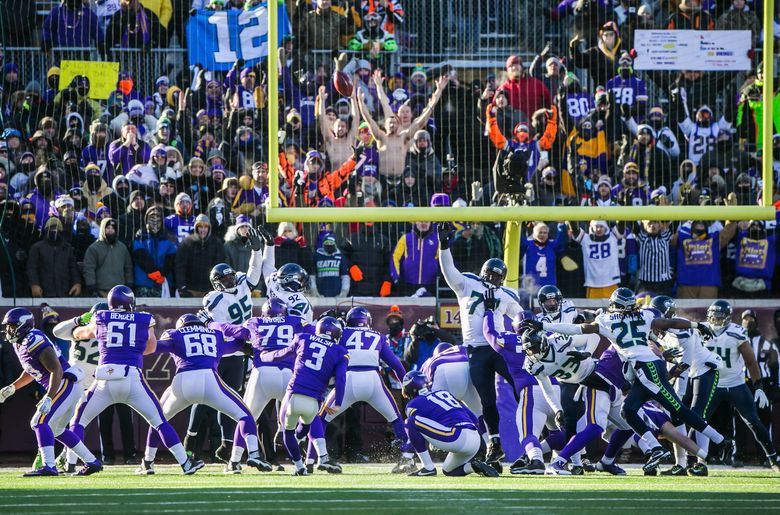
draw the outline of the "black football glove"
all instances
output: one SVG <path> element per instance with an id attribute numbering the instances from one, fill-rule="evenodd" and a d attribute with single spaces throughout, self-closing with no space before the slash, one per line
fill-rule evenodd
<path id="1" fill-rule="evenodd" d="M 257 251 L 261 250 L 263 241 L 259 233 L 256 229 L 250 227 L 247 236 L 248 242 L 252 250 L 253 251 Z"/>
<path id="2" fill-rule="evenodd" d="M 437 225 L 437 230 L 439 241 L 440 249 L 445 250 L 449 248 L 450 241 L 455 231 L 453 224 L 450 222 L 438 222 Z"/>
<path id="3" fill-rule="evenodd" d="M 589 352 L 585 352 L 573 350 L 567 352 L 566 355 L 574 359 L 579 362 L 587 359 L 591 357 L 591 353 Z"/>
<path id="4" fill-rule="evenodd" d="M 697 323 L 697 329 L 705 341 L 708 341 L 715 338 L 715 335 L 711 328 L 701 323 Z"/>
<path id="5" fill-rule="evenodd" d="M 673 362 L 676 359 L 682 356 L 683 352 L 679 347 L 673 347 L 675 348 L 670 348 L 663 351 L 662 355 L 665 360 L 669 362 Z"/>
<path id="6" fill-rule="evenodd" d="M 543 329 L 543 322 L 531 319 L 527 319 L 522 321 L 520 325 L 521 329 L 531 331 L 531 332 L 542 331 Z"/>
<path id="7" fill-rule="evenodd" d="M 495 296 L 495 289 L 489 288 L 485 291 L 484 296 L 484 306 L 486 311 L 492 311 L 496 309 L 498 302 Z"/>
<path id="8" fill-rule="evenodd" d="M 263 225 L 258 225 L 256 230 L 259 235 L 263 240 L 267 246 L 274 246 L 274 237 Z"/>

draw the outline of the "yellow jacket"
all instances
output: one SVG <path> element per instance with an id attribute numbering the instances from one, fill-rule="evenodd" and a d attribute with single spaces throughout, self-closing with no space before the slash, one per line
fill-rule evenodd
<path id="1" fill-rule="evenodd" d="M 172 0 L 141 0 L 141 4 L 147 9 L 148 9 L 157 16 L 161 25 L 167 29 L 172 15 Z"/>

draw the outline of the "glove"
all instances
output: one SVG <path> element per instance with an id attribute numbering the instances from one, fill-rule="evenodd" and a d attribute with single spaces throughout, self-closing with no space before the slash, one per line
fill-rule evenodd
<path id="1" fill-rule="evenodd" d="M 495 289 L 489 287 L 484 294 L 484 306 L 486 311 L 492 311 L 496 308 L 498 303 L 495 297 Z"/>
<path id="2" fill-rule="evenodd" d="M 380 293 L 379 293 L 381 297 L 386 297 L 390 296 L 391 292 L 391 283 L 388 281 L 384 281 L 381 286 L 380 291 Z"/>
<path id="3" fill-rule="evenodd" d="M 543 323 L 539 321 L 530 319 L 527 319 L 522 321 L 520 325 L 521 329 L 530 331 L 534 332 L 543 330 Z"/>
<path id="4" fill-rule="evenodd" d="M 587 359 L 591 357 L 591 353 L 573 350 L 568 352 L 567 353 L 566 355 L 574 359 L 579 362 Z"/>
<path id="5" fill-rule="evenodd" d="M 52 399 L 46 395 L 37 405 L 37 410 L 41 415 L 45 415 L 49 413 L 51 409 L 52 403 Z"/>
<path id="6" fill-rule="evenodd" d="M 665 360 L 669 362 L 673 362 L 676 359 L 681 357 L 683 353 L 679 347 L 674 347 L 676 348 L 671 348 L 663 351 L 662 355 Z"/>
<path id="7" fill-rule="evenodd" d="M 263 240 L 267 246 L 274 246 L 274 237 L 264 226 L 260 225 L 255 229 L 259 235 Z"/>
<path id="8" fill-rule="evenodd" d="M 179 296 L 183 298 L 187 298 L 192 297 L 192 294 L 185 285 L 177 290 L 179 294 Z"/>
<path id="9" fill-rule="evenodd" d="M 159 270 L 148 274 L 146 275 L 157 284 L 162 285 L 166 280 L 164 276 L 163 277 L 161 273 Z"/>
<path id="10" fill-rule="evenodd" d="M 73 320 L 75 321 L 77 326 L 84 326 L 89 325 L 90 322 L 93 316 L 93 312 L 87 312 Z"/>
<path id="11" fill-rule="evenodd" d="M 356 282 L 358 282 L 362 281 L 364 276 L 363 275 L 362 269 L 357 265 L 352 265 L 349 269 L 349 274 L 352 280 Z"/>
<path id="12" fill-rule="evenodd" d="M 353 151 L 352 159 L 357 163 L 363 155 L 364 149 L 363 144 L 358 144 L 360 145 L 352 146 L 352 153 Z"/>
<path id="13" fill-rule="evenodd" d="M 196 316 L 203 324 L 208 326 L 209 323 L 213 320 L 210 314 L 205 309 L 201 309 L 195 313 Z"/>
<path id="14" fill-rule="evenodd" d="M 769 401 L 767 396 L 761 387 L 757 387 L 754 396 L 754 400 L 757 405 L 759 409 L 763 409 L 769 406 Z"/>
<path id="15" fill-rule="evenodd" d="M 253 252 L 254 251 L 259 251 L 262 246 L 262 239 L 260 234 L 258 230 L 253 228 L 250 228 L 247 235 L 248 242 Z"/>
<path id="16" fill-rule="evenodd" d="M 697 323 L 696 328 L 699 332 L 704 340 L 708 341 L 716 337 L 711 328 L 701 323 Z"/>
<path id="17" fill-rule="evenodd" d="M 555 423 L 559 430 L 564 430 L 565 424 L 564 415 L 562 410 L 560 410 L 555 413 Z"/>
<path id="18" fill-rule="evenodd" d="M 454 233 L 454 227 L 451 222 L 441 222 L 437 224 L 437 229 L 440 249 L 445 250 L 449 248 L 450 240 Z"/>
<path id="19" fill-rule="evenodd" d="M 0 405 L 4 402 L 14 394 L 16 390 L 14 384 L 10 384 L 0 389 Z"/>

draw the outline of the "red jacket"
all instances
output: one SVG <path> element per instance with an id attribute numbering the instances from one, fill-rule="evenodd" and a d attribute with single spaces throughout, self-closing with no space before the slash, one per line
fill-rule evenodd
<path id="1" fill-rule="evenodd" d="M 542 81 L 535 78 L 526 76 L 522 77 L 517 80 L 506 79 L 499 88 L 507 93 L 507 97 L 511 106 L 522 111 L 530 119 L 535 111 L 546 107 L 552 104 L 552 98 L 550 93 Z"/>

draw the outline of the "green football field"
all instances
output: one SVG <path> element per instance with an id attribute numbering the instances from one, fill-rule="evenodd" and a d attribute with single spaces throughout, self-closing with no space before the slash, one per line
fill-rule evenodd
<path id="1" fill-rule="evenodd" d="M 0 513 L 207 513 L 211 512 L 346 513 L 384 514 L 389 513 L 577 513 L 631 512 L 647 514 L 653 511 L 683 513 L 780 513 L 780 477 L 767 469 L 715 469 L 708 478 L 673 477 L 643 477 L 640 470 L 631 468 L 627 477 L 619 478 L 599 473 L 578 477 L 524 477 L 505 475 L 496 479 L 478 477 L 452 478 L 440 475 L 432 478 L 412 478 L 388 474 L 390 465 L 346 465 L 342 475 L 315 474 L 309 477 L 291 477 L 288 472 L 261 473 L 246 470 L 241 476 L 224 475 L 220 466 L 210 465 L 193 476 L 183 476 L 177 466 L 159 466 L 155 476 L 134 476 L 132 467 L 108 467 L 105 472 L 89 477 L 21 478 L 22 469 L 0 468 Z"/>

